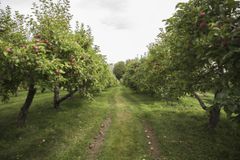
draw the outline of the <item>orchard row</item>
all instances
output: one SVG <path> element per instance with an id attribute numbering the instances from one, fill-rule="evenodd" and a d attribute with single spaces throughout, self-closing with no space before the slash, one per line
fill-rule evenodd
<path id="1" fill-rule="evenodd" d="M 124 84 L 139 92 L 146 93 L 168 99 L 177 99 L 182 96 L 191 95 L 195 97 L 199 102 L 201 106 L 209 115 L 209 127 L 214 128 L 217 124 L 219 120 L 220 110 L 224 109 L 229 117 L 240 122 L 240 8 L 239 1 L 229 0 L 191 0 L 186 3 L 178 3 L 175 14 L 170 18 L 166 20 L 166 27 L 158 36 L 156 42 L 149 45 L 148 55 L 138 59 L 130 60 L 126 62 L 126 70 L 123 79 Z M 202 92 L 214 92 L 213 102 L 211 106 L 207 106 L 198 94 Z"/>
<path id="2" fill-rule="evenodd" d="M 20 125 L 25 123 L 26 117 L 37 89 L 48 89 L 54 92 L 54 107 L 59 108 L 60 103 L 77 92 L 83 95 L 90 96 L 95 92 L 101 91 L 116 84 L 116 81 L 108 66 L 103 55 L 99 54 L 99 48 L 93 44 L 93 38 L 89 27 L 79 26 L 77 21 L 75 30 L 71 29 L 70 22 L 73 16 L 69 13 L 70 5 L 68 0 L 64 0 L 57 3 L 47 0 L 40 0 L 38 4 L 33 4 L 32 15 L 25 16 L 18 13 L 19 12 L 12 13 L 10 7 L 0 10 L 0 95 L 4 101 L 8 100 L 12 95 L 17 93 L 19 89 L 24 88 L 28 90 L 27 96 L 24 104 L 21 109 L 18 117 L 18 121 Z M 67 90 L 68 94 L 60 98 L 60 91 Z"/>

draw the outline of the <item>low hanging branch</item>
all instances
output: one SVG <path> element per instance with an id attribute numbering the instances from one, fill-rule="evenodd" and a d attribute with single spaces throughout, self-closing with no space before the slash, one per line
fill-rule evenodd
<path id="1" fill-rule="evenodd" d="M 61 103 L 67 99 L 73 96 L 78 90 L 77 88 L 72 91 L 71 91 L 67 94 L 64 96 L 60 98 L 59 93 L 60 95 L 59 87 L 55 87 L 54 90 L 54 108 L 57 109 L 59 108 L 60 104 Z"/>
<path id="2" fill-rule="evenodd" d="M 69 98 L 73 96 L 78 90 L 79 89 L 76 89 L 70 92 L 66 95 L 59 99 L 58 102 L 60 103 Z"/>
<path id="3" fill-rule="evenodd" d="M 202 109 L 207 110 L 207 107 L 203 101 L 199 96 L 197 93 L 193 92 L 194 97 L 197 99 L 202 108 Z"/>

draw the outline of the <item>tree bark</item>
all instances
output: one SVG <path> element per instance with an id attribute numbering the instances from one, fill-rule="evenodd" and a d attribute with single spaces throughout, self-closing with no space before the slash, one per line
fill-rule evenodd
<path id="1" fill-rule="evenodd" d="M 211 108 L 209 112 L 209 128 L 210 128 L 214 129 L 217 125 L 220 119 L 220 111 L 221 109 L 219 105 L 221 105 L 217 102 L 216 101 L 219 97 L 218 97 L 222 90 L 217 90 L 214 97 L 214 102 L 215 100 L 214 104 Z"/>
<path id="2" fill-rule="evenodd" d="M 25 102 L 20 110 L 18 117 L 18 124 L 19 126 L 23 126 L 25 124 L 27 116 L 28 111 L 32 103 L 34 97 L 36 93 L 36 89 L 34 83 L 32 84 L 30 84 L 28 88 L 28 92 Z"/>
<path id="3" fill-rule="evenodd" d="M 60 103 L 61 103 L 67 99 L 73 96 L 78 90 L 79 89 L 76 89 L 72 91 L 71 91 L 67 94 L 64 96 L 60 98 L 60 94 L 59 87 L 55 87 L 54 90 L 54 107 L 55 109 L 59 109 L 60 105 Z"/>
<path id="4" fill-rule="evenodd" d="M 202 109 L 207 110 L 207 107 L 203 101 L 199 96 L 197 93 L 193 92 L 194 97 L 197 99 L 202 108 Z"/>
<path id="5" fill-rule="evenodd" d="M 59 99 L 58 103 L 60 104 L 61 103 L 65 100 L 73 96 L 78 90 L 76 89 L 72 91 L 67 94 Z"/>
<path id="6" fill-rule="evenodd" d="M 59 105 L 60 105 L 59 101 L 60 97 L 60 90 L 58 85 L 57 84 L 54 88 L 54 96 L 53 100 L 54 106 L 55 109 L 59 109 Z"/>
<path id="7" fill-rule="evenodd" d="M 209 128 L 214 129 L 217 125 L 220 119 L 220 107 L 216 104 L 215 106 L 214 104 L 209 113 L 209 125 L 208 123 L 209 127 Z"/>

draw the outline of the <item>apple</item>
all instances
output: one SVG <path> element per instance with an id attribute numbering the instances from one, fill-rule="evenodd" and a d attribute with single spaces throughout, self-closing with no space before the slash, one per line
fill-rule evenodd
<path id="1" fill-rule="evenodd" d="M 55 70 L 56 75 L 60 75 L 60 70 L 58 69 Z"/>
<path id="2" fill-rule="evenodd" d="M 72 55 L 71 54 L 69 61 L 71 64 L 74 64 L 76 61 L 75 57 Z"/>
<path id="3" fill-rule="evenodd" d="M 202 30 L 206 29 L 208 25 L 206 21 L 202 21 L 199 26 L 199 29 Z"/>
<path id="4" fill-rule="evenodd" d="M 36 51 L 34 52 L 39 52 L 39 47 L 37 46 L 33 46 L 33 49 Z"/>
<path id="5" fill-rule="evenodd" d="M 20 46 L 23 48 L 27 48 L 27 46 L 25 45 Z"/>
<path id="6" fill-rule="evenodd" d="M 39 39 L 35 39 L 36 44 L 37 43 L 41 42 L 41 40 Z"/>
<path id="7" fill-rule="evenodd" d="M 35 33 L 34 38 L 39 38 L 37 39 L 41 38 L 41 35 L 40 34 L 36 34 Z"/>
<path id="8" fill-rule="evenodd" d="M 6 50 L 8 53 L 12 53 L 12 51 L 13 53 L 12 48 L 6 48 Z"/>
<path id="9" fill-rule="evenodd" d="M 49 44 L 49 41 L 48 40 L 44 40 L 43 43 L 48 44 Z"/>
<path id="10" fill-rule="evenodd" d="M 201 11 L 199 15 L 201 16 L 199 17 L 205 17 L 206 13 L 202 11 Z"/>
<path id="11" fill-rule="evenodd" d="M 94 146 L 94 144 L 89 144 L 89 149 L 92 149 Z"/>
<path id="12" fill-rule="evenodd" d="M 225 38 L 222 42 L 222 46 L 226 48 L 228 47 L 228 40 L 226 39 Z"/>
<path id="13" fill-rule="evenodd" d="M 102 132 L 100 129 L 99 134 L 103 136 L 104 135 L 103 130 Z"/>

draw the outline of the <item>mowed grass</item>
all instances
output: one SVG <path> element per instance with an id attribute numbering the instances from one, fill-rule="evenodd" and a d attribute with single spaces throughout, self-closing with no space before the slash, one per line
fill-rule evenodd
<path id="1" fill-rule="evenodd" d="M 19 110 L 25 98 L 25 92 L 21 92 L 18 97 L 13 97 L 8 104 L 0 103 L 0 160 L 14 160 L 18 159 L 25 160 L 86 160 L 88 157 L 88 148 L 93 139 L 98 133 L 102 123 L 107 117 L 111 117 L 112 121 L 105 135 L 104 141 L 97 155 L 99 160 L 151 160 L 152 158 L 149 152 L 148 140 L 144 132 L 143 121 L 147 121 L 154 130 L 159 147 L 161 159 L 166 160 L 238 160 L 240 156 L 240 129 L 239 124 L 235 124 L 226 119 L 226 115 L 222 112 L 221 121 L 215 131 L 209 131 L 206 127 L 208 115 L 201 108 L 196 100 L 190 97 L 183 98 L 178 102 L 167 102 L 158 100 L 145 95 L 140 95 L 122 86 L 108 89 L 108 90 L 95 96 L 94 100 L 90 101 L 77 95 L 63 103 L 60 110 L 56 111 L 52 106 L 52 93 L 37 94 L 28 116 L 27 125 L 23 128 L 16 128 L 16 118 Z M 211 94 L 202 97 L 207 103 L 211 103 Z"/>
<path id="2" fill-rule="evenodd" d="M 141 122 L 132 109 L 132 105 L 127 101 L 127 99 L 122 96 L 123 92 L 120 86 L 115 94 L 115 103 L 114 110 L 112 117 L 112 123 L 108 130 L 103 148 L 99 155 L 99 159 L 104 160 L 135 160 L 150 159 L 150 156 L 148 152 L 148 148 L 147 143 L 144 132 L 144 129 Z"/>
<path id="3" fill-rule="evenodd" d="M 22 128 L 16 128 L 16 118 L 19 110 L 25 98 L 26 93 L 24 92 L 20 93 L 18 97 L 13 97 L 8 104 L 0 103 L 0 160 L 14 160 L 18 159 L 27 160 L 60 160 L 58 159 L 65 160 L 85 159 L 89 143 L 92 138 L 97 132 L 102 120 L 110 113 L 110 108 L 109 106 L 112 100 L 111 95 L 114 93 L 115 89 L 113 88 L 96 96 L 95 101 L 90 101 L 77 95 L 63 103 L 60 110 L 56 111 L 52 106 L 52 93 L 37 94 L 29 113 L 26 127 Z"/>
<path id="4" fill-rule="evenodd" d="M 134 105 L 140 119 L 146 119 L 151 124 L 155 131 L 158 139 L 161 156 L 161 159 L 174 160 L 239 160 L 240 154 L 240 128 L 239 124 L 235 124 L 228 120 L 223 112 L 221 114 L 221 120 L 215 131 L 211 131 L 207 129 L 207 115 L 205 111 L 203 111 L 196 100 L 190 97 L 183 98 L 178 102 L 168 102 L 160 101 L 145 95 L 140 95 L 133 92 L 126 88 L 123 88 L 123 94 L 126 99 Z M 206 103 L 211 103 L 212 94 L 206 94 L 203 98 Z"/>

